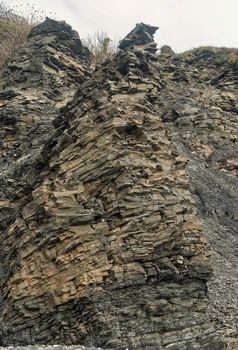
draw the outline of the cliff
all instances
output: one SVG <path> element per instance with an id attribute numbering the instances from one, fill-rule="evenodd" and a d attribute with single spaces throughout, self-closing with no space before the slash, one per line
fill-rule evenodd
<path id="1" fill-rule="evenodd" d="M 238 208 L 237 200 L 238 196 L 238 186 L 237 177 L 238 173 L 237 150 L 238 132 L 237 115 L 238 109 L 237 100 L 238 96 L 237 73 L 237 49 L 220 49 L 207 47 L 194 50 L 178 55 L 170 54 L 162 52 L 160 57 L 162 68 L 166 78 L 166 89 L 161 90 L 159 107 L 162 114 L 164 123 L 172 134 L 172 138 L 181 154 L 189 159 L 187 170 L 190 181 L 190 187 L 197 204 L 199 215 L 203 220 L 204 232 L 212 249 L 211 262 L 213 269 L 213 277 L 208 281 L 209 311 L 210 315 L 215 314 L 215 318 L 222 327 L 228 342 L 229 348 L 236 349 L 238 345 L 238 311 L 237 272 L 238 260 L 237 256 Z"/>
<path id="2" fill-rule="evenodd" d="M 54 344 L 84 344 L 116 349 L 156 350 L 215 349 L 235 348 L 238 340 L 237 325 L 238 298 L 236 285 L 237 247 L 237 74 L 236 63 L 220 59 L 221 53 L 208 47 L 177 55 L 168 47 L 164 47 L 159 55 L 153 37 L 157 28 L 141 23 L 121 41 L 119 53 L 91 71 L 89 54 L 77 35 L 67 24 L 48 19 L 30 32 L 28 40 L 16 51 L 1 73 L 1 104 L 0 111 L 2 160 L 0 164 L 1 282 L 1 345 Z"/>
<path id="3" fill-rule="evenodd" d="M 1 71 L 0 90 L 0 156 L 0 227 L 5 227 L 7 219 L 15 210 L 19 199 L 31 192 L 33 182 L 39 181 L 36 175 L 40 166 L 39 159 L 43 144 L 52 130 L 52 122 L 58 114 L 60 109 L 72 99 L 78 86 L 90 76 L 89 59 L 89 52 L 82 45 L 78 35 L 67 23 L 48 20 L 32 30 L 27 41 L 15 51 Z"/>

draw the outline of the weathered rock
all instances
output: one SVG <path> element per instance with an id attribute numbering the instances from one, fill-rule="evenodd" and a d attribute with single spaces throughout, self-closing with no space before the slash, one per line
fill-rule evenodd
<path id="1" fill-rule="evenodd" d="M 30 193 L 32 185 L 38 180 L 36 175 L 39 167 L 39 157 L 43 144 L 53 128 L 52 122 L 58 114 L 60 108 L 66 105 L 73 97 L 78 86 L 87 79 L 90 74 L 89 65 L 89 52 L 82 44 L 76 32 L 64 22 L 58 22 L 47 18 L 46 21 L 33 29 L 27 41 L 18 48 L 2 71 L 0 83 L 1 90 L 0 95 L 0 229 L 5 226 L 8 218 L 17 208 L 18 199 Z M 36 171 L 31 171 L 34 165 Z"/>
<path id="2" fill-rule="evenodd" d="M 220 87 L 231 89 L 238 89 L 238 62 L 236 61 L 235 63 L 231 64 L 226 68 L 223 71 L 223 72 L 213 79 L 212 80 L 212 84 L 217 86 Z"/>
<path id="3" fill-rule="evenodd" d="M 153 39 L 153 36 L 158 28 L 158 27 L 148 25 L 143 23 L 140 23 L 136 25 L 136 27 L 120 42 L 119 47 L 120 49 L 124 49 L 136 46 L 144 46 L 143 49 L 154 53 L 157 51 L 156 44 Z"/>
<path id="4" fill-rule="evenodd" d="M 7 347 L 0 347 L 0 350 L 102 350 L 99 348 L 91 347 L 87 347 L 78 345 L 74 346 L 66 346 L 60 345 L 46 346 L 42 345 L 40 346 L 36 345 L 34 346 L 28 346 L 18 347 L 10 346 L 6 348 Z"/>
<path id="5" fill-rule="evenodd" d="M 238 337 L 238 301 L 237 268 L 238 264 L 237 249 L 238 219 L 237 215 L 238 209 L 237 155 L 238 151 L 238 128 L 237 119 L 238 95 L 234 83 L 237 75 L 230 73 L 237 64 L 229 62 L 237 56 L 237 51 L 229 49 L 221 49 L 202 48 L 172 57 L 160 55 L 161 70 L 166 86 L 160 93 L 160 110 L 163 116 L 162 118 L 166 126 L 172 133 L 172 139 L 176 144 L 180 153 L 189 159 L 187 170 L 198 207 L 200 216 L 204 219 L 204 228 L 210 244 L 213 250 L 211 257 L 214 273 L 213 278 L 208 282 L 209 300 L 209 312 L 222 327 L 221 331 L 230 344 L 229 348 L 233 349 L 237 347 Z M 174 71 L 168 72 L 168 66 L 175 65 L 177 71 L 186 67 L 186 72 L 189 82 L 173 80 Z M 220 71 L 225 71 L 228 73 L 221 76 Z M 214 76 L 219 76 L 215 84 Z M 224 83 L 230 79 L 231 83 Z"/>
<path id="6" fill-rule="evenodd" d="M 174 55 L 174 52 L 171 47 L 167 45 L 163 45 L 160 49 L 161 54 L 166 55 Z"/>
<path id="7" fill-rule="evenodd" d="M 38 173 L 39 182 L 21 202 L 21 206 L 2 234 L 1 260 L 3 261 L 1 339 L 2 345 L 47 344 L 83 344 L 123 349 L 146 350 L 160 350 L 224 349 L 223 344 L 206 312 L 208 306 L 206 282 L 211 276 L 210 255 L 185 172 L 187 159 L 179 154 L 169 132 L 163 123 L 160 97 L 166 83 L 160 72 L 160 60 L 155 53 L 155 44 L 152 37 L 156 28 L 141 24 L 121 43 L 122 50 L 110 61 L 105 62 L 78 90 L 72 101 L 63 108 L 60 115 L 54 120 L 55 130 L 44 144 L 41 154 L 42 162 L 47 158 L 44 167 Z"/>

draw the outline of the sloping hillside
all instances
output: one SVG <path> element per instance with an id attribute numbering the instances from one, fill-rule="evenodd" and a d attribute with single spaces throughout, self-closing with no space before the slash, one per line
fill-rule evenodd
<path id="1" fill-rule="evenodd" d="M 56 344 L 84 344 L 116 349 L 179 350 L 197 349 L 208 350 L 236 349 L 238 340 L 237 246 L 237 175 L 238 171 L 237 148 L 237 51 L 229 49 L 201 48 L 177 55 L 168 47 L 163 47 L 159 55 L 153 37 L 157 27 L 140 24 L 121 42 L 119 52 L 91 71 L 88 50 L 82 44 L 77 34 L 67 24 L 48 19 L 32 30 L 26 42 L 19 47 L 1 72 L 0 110 L 1 138 L 0 150 L 2 157 L 0 164 L 1 282 L 1 345 Z"/>

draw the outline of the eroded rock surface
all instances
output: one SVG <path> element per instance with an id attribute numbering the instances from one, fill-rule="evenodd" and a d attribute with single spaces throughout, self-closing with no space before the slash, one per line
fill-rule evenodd
<path id="1" fill-rule="evenodd" d="M 209 313 L 215 316 L 218 324 L 222 325 L 221 333 L 227 338 L 229 349 L 238 349 L 238 287 L 237 283 L 238 277 L 237 271 L 238 261 L 237 253 L 238 241 L 238 201 L 238 183 L 237 179 L 238 171 L 238 125 L 237 121 L 238 105 L 237 74 L 235 70 L 237 63 L 237 50 L 230 49 L 201 48 L 177 55 L 167 51 L 161 53 L 160 58 L 162 74 L 167 86 L 160 92 L 160 109 L 165 126 L 172 132 L 172 139 L 176 143 L 179 153 L 189 159 L 187 170 L 190 180 L 192 191 L 196 199 L 200 215 L 204 221 L 204 229 L 212 250 L 211 260 L 214 271 L 212 279 L 208 282 L 209 300 Z"/>
<path id="2" fill-rule="evenodd" d="M 157 51 L 156 44 L 153 40 L 153 36 L 158 29 L 158 27 L 153 26 L 142 23 L 138 23 L 134 29 L 121 41 L 120 40 L 119 48 L 121 49 L 125 49 L 130 47 L 139 46 L 143 46 L 149 44 L 147 50 L 149 49 L 150 51 L 154 53 Z"/>
<path id="3" fill-rule="evenodd" d="M 90 74 L 89 65 L 89 52 L 82 44 L 77 33 L 66 23 L 47 19 L 46 21 L 33 29 L 27 41 L 20 46 L 11 57 L 1 72 L 0 87 L 0 194 L 0 229 L 5 226 L 9 216 L 17 210 L 18 200 L 30 193 L 33 183 L 37 182 L 37 173 L 39 169 L 39 156 L 44 142 L 53 128 L 52 122 L 58 114 L 59 110 L 71 100 L 78 86 L 87 79 Z"/>
<path id="4" fill-rule="evenodd" d="M 157 28 L 140 23 L 120 43 L 120 52 L 90 73 L 88 51 L 82 45 L 78 36 L 66 23 L 48 20 L 33 30 L 25 44 L 15 52 L 2 73 L 0 98 L 1 146 L 0 176 L 1 270 L 1 345 L 52 344 L 81 344 L 115 349 L 150 350 L 211 350 L 226 349 L 238 349 L 237 238 L 238 228 L 237 209 L 237 179 L 238 171 L 237 148 L 237 50 L 201 48 L 178 55 L 165 45 L 158 56 L 153 36 Z"/>
<path id="5" fill-rule="evenodd" d="M 128 41 L 111 61 L 107 61 L 93 73 L 91 79 L 82 84 L 71 102 L 62 109 L 60 114 L 54 121 L 55 131 L 47 138 L 40 156 L 46 161 L 38 173 L 38 182 L 25 199 L 21 199 L 19 208 L 2 234 L 1 262 L 3 261 L 1 339 L 2 345 L 47 344 L 82 344 L 122 349 L 153 350 L 224 349 L 223 345 L 206 310 L 208 305 L 206 281 L 210 279 L 211 269 L 206 241 L 185 171 L 187 161 L 178 151 L 164 123 L 160 97 L 166 85 L 153 39 L 153 34 L 156 28 L 141 24 L 132 33 L 134 45 L 130 33 Z M 29 42 L 39 35 L 39 27 L 30 35 Z"/>
<path id="6" fill-rule="evenodd" d="M 90 347 L 80 346 L 81 345 L 73 346 L 54 345 L 52 346 L 37 345 L 33 346 L 28 346 L 16 347 L 12 346 L 5 348 L 7 347 L 0 347 L 1 350 L 101 350 L 101 348 Z"/>

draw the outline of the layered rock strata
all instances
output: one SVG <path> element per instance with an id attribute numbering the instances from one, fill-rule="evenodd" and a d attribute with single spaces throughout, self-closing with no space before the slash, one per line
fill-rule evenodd
<path id="1" fill-rule="evenodd" d="M 28 40 L 16 50 L 1 72 L 0 87 L 0 202 L 0 229 L 6 225 L 7 219 L 16 209 L 18 199 L 29 193 L 33 183 L 37 180 L 37 161 L 44 141 L 52 130 L 52 122 L 58 114 L 59 110 L 71 100 L 78 86 L 87 79 L 90 73 L 89 68 L 89 52 L 82 44 L 77 33 L 66 23 L 48 19 L 33 29 L 29 35 Z M 35 163 L 35 172 L 31 170 Z"/>
<path id="2" fill-rule="evenodd" d="M 187 160 L 179 154 L 164 123 L 158 106 L 165 82 L 160 73 L 160 66 L 153 39 L 156 28 L 141 24 L 124 40 L 118 55 L 95 71 L 91 79 L 81 85 L 72 102 L 66 105 L 54 122 L 56 130 L 48 139 L 41 154 L 42 159 L 47 156 L 44 167 L 38 175 L 40 182 L 29 195 L 27 203 L 22 202 L 22 206 L 2 235 L 3 245 L 0 258 L 4 261 L 1 343 L 15 345 L 39 343 L 85 344 L 123 349 L 149 350 L 224 349 L 223 345 L 206 313 L 207 305 L 207 293 L 206 282 L 210 277 L 209 253 L 185 172 Z"/>
<path id="3" fill-rule="evenodd" d="M 230 49 L 201 48 L 177 55 L 168 50 L 161 50 L 160 60 L 161 72 L 166 88 L 161 91 L 159 106 L 165 127 L 170 129 L 173 142 L 177 144 L 178 152 L 189 159 L 187 171 L 190 178 L 191 188 L 197 203 L 200 215 L 204 221 L 204 228 L 212 250 L 211 260 L 214 271 L 212 279 L 208 282 L 209 300 L 209 313 L 216 317 L 218 324 L 222 325 L 221 330 L 229 345 L 229 349 L 238 349 L 238 301 L 237 284 L 238 276 L 237 272 L 238 260 L 237 253 L 238 241 L 237 237 L 238 231 L 238 190 L 238 183 L 237 179 L 238 171 L 238 129 L 237 118 L 238 108 L 237 73 L 235 69 L 237 65 L 237 50 Z"/>

